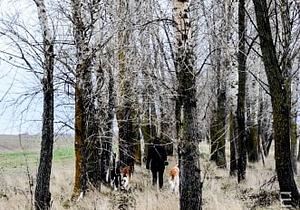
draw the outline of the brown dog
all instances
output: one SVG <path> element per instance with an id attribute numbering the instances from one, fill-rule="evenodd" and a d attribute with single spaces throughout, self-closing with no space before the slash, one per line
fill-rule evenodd
<path id="1" fill-rule="evenodd" d="M 179 186 L 179 168 L 177 164 L 175 167 L 174 165 L 174 167 L 170 169 L 169 173 L 170 179 L 169 177 L 170 188 L 173 193 L 178 192 Z"/>
<path id="2" fill-rule="evenodd" d="M 120 168 L 121 179 L 121 183 L 120 184 L 121 190 L 128 190 L 129 188 L 129 183 L 132 176 L 133 171 L 133 167 L 131 166 L 125 166 Z"/>
<path id="3" fill-rule="evenodd" d="M 133 171 L 132 166 L 126 166 L 121 168 L 120 167 L 120 172 L 123 177 L 125 177 L 125 176 L 129 178 L 130 179 L 132 175 Z"/>

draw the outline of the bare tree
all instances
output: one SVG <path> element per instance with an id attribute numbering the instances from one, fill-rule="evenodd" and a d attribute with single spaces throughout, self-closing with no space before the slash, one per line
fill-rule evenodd
<path id="1" fill-rule="evenodd" d="M 237 152 L 236 137 L 237 139 L 236 132 L 236 120 L 233 113 L 231 112 L 230 111 L 229 118 L 229 132 L 230 150 L 230 174 L 231 176 L 235 176 L 238 168 L 237 165 Z"/>
<path id="2" fill-rule="evenodd" d="M 211 53 L 210 59 L 212 63 L 213 79 L 212 93 L 214 94 L 213 99 L 211 104 L 212 110 L 210 126 L 211 154 L 211 160 L 215 161 L 217 166 L 222 168 L 226 168 L 225 142 L 226 136 L 226 113 L 227 105 L 226 107 L 227 99 L 227 83 L 228 73 L 231 67 L 230 62 L 229 46 L 231 30 L 232 8 L 230 1 L 215 1 L 213 6 L 212 19 L 213 25 L 212 23 L 213 30 L 209 29 L 211 34 L 210 42 L 209 42 Z"/>
<path id="3" fill-rule="evenodd" d="M 238 88 L 237 111 L 236 115 L 237 119 L 238 137 L 237 135 L 238 141 L 238 182 L 239 182 L 245 179 L 246 165 L 246 145 L 245 122 L 245 97 L 246 91 L 245 87 L 246 83 L 246 61 L 245 38 L 246 29 L 245 24 L 245 0 L 239 0 L 239 8 L 238 13 L 239 19 L 238 23 L 239 27 L 239 41 L 238 64 L 238 73 L 239 77 Z"/>
<path id="4" fill-rule="evenodd" d="M 128 48 L 130 43 L 132 32 L 127 24 L 129 23 L 130 17 L 129 15 L 132 11 L 133 2 L 129 1 L 119 0 L 118 15 L 121 21 L 118 36 L 119 51 L 118 54 L 119 68 L 120 88 L 119 86 L 121 101 L 119 105 L 117 114 L 119 129 L 119 146 L 120 160 L 122 165 L 134 166 L 134 162 L 135 142 L 138 136 L 138 132 L 136 124 L 136 114 L 133 103 L 135 100 L 133 96 L 133 88 L 130 83 L 130 79 L 134 79 L 134 75 L 129 66 L 130 62 L 129 57 L 129 52 Z"/>
<path id="5" fill-rule="evenodd" d="M 179 152 L 180 180 L 180 209 L 202 209 L 202 189 L 200 169 L 200 153 L 198 145 L 196 121 L 195 117 L 197 112 L 196 87 L 195 60 L 191 32 L 191 24 L 189 16 L 189 1 L 187 0 L 181 1 L 175 0 L 173 1 L 174 11 L 174 18 L 176 25 L 176 49 L 175 68 L 178 81 L 178 91 L 181 117 L 180 120 L 179 135 L 180 133 Z"/>
<path id="6" fill-rule="evenodd" d="M 53 83 L 54 61 L 54 39 L 51 33 L 50 27 L 48 21 L 47 10 L 45 6 L 45 2 L 42 0 L 35 0 L 38 12 L 38 16 L 43 36 L 43 51 L 44 57 L 43 66 L 44 74 L 42 82 L 43 88 L 44 97 L 43 102 L 43 118 L 42 139 L 41 146 L 40 159 L 38 171 L 37 176 L 35 194 L 35 208 L 43 210 L 46 209 L 50 209 L 51 194 L 50 191 L 50 179 L 52 164 L 53 149 L 54 127 L 54 92 Z"/>
<path id="7" fill-rule="evenodd" d="M 276 54 L 276 49 L 273 40 L 268 11 L 268 5 L 266 0 L 253 0 L 256 16 L 257 28 L 260 40 L 260 45 L 262 53 L 262 58 L 264 63 L 270 89 L 273 112 L 273 123 L 275 146 L 275 156 L 277 176 L 281 194 L 290 193 L 291 197 L 292 205 L 299 208 L 300 197 L 294 177 L 291 160 L 290 133 L 290 114 L 291 110 L 290 95 L 290 87 L 287 82 L 288 78 L 285 73 L 285 69 L 281 68 Z M 288 9 L 286 0 L 281 1 L 283 11 L 285 11 L 285 15 L 287 15 Z"/>
<path id="8" fill-rule="evenodd" d="M 90 46 L 91 36 L 93 25 L 95 23 L 94 14 L 94 9 L 97 4 L 97 1 L 92 4 L 89 11 L 91 18 L 89 21 L 84 18 L 84 13 L 82 5 L 85 4 L 80 0 L 74 0 L 71 2 L 72 10 L 73 36 L 74 36 L 76 51 L 76 59 L 77 59 L 75 72 L 76 76 L 75 93 L 75 151 L 76 161 L 74 193 L 75 197 L 86 191 L 88 182 L 94 186 L 99 188 L 100 176 L 100 171 L 99 166 L 100 154 L 97 145 L 99 145 L 99 139 L 97 138 L 98 132 L 97 124 L 95 124 L 96 120 L 94 115 L 95 111 L 95 106 L 94 102 L 92 78 L 92 61 L 95 55 L 96 49 Z"/>

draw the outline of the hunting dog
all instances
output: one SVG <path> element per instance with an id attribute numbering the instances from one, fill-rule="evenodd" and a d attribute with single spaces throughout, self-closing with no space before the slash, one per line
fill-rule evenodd
<path id="1" fill-rule="evenodd" d="M 172 193 L 174 193 L 178 192 L 179 188 L 179 169 L 178 165 L 175 165 L 174 167 L 170 169 L 169 173 L 169 177 L 170 189 Z"/>
<path id="2" fill-rule="evenodd" d="M 119 160 L 116 164 L 112 164 L 115 166 L 110 170 L 110 185 L 112 186 L 114 190 L 118 190 L 118 189 L 127 191 L 129 188 L 129 183 L 132 176 L 133 170 L 133 166 L 121 166 L 120 162 Z"/>
<path id="3" fill-rule="evenodd" d="M 125 166 L 120 168 L 121 179 L 120 188 L 122 190 L 127 190 L 125 191 L 129 190 L 129 182 L 131 178 L 133 171 L 133 167 L 131 166 Z"/>

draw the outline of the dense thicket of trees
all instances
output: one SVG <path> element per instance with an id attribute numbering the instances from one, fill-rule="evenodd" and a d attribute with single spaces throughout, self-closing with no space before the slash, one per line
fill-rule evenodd
<path id="1" fill-rule="evenodd" d="M 178 157 L 180 172 L 180 209 L 202 209 L 202 184 L 199 143 L 206 140 L 210 146 L 210 162 L 225 171 L 230 163 L 230 175 L 237 175 L 238 183 L 246 179 L 247 161 L 256 162 L 264 159 L 269 153 L 272 143 L 275 142 L 275 159 L 277 176 L 281 192 L 290 192 L 294 207 L 299 206 L 299 193 L 293 176 L 297 171 L 297 153 L 300 160 L 298 141 L 299 74 L 300 24 L 299 6 L 297 2 L 285 0 L 268 1 L 264 0 L 212 1 L 196 0 L 150 1 L 118 0 L 84 0 L 60 1 L 28 0 L 27 4 L 34 8 L 35 20 L 38 24 L 29 24 L 23 20 L 28 17 L 22 13 L 14 16 L 4 15 L 0 20 L 0 32 L 5 50 L 0 50 L 0 59 L 20 71 L 28 71 L 41 82 L 40 88 L 44 95 L 42 137 L 40 163 L 38 170 L 35 197 L 36 210 L 50 208 L 50 181 L 54 128 L 66 127 L 73 130 L 75 149 L 75 173 L 73 199 L 84 195 L 87 190 L 98 189 L 107 182 L 106 178 L 115 158 L 124 165 L 142 164 L 149 145 L 156 136 L 168 146 L 168 154 Z M 226 160 L 227 146 L 230 151 L 230 161 Z"/>

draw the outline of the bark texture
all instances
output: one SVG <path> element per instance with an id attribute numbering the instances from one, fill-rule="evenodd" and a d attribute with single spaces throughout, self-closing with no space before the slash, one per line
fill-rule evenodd
<path id="1" fill-rule="evenodd" d="M 229 119 L 229 132 L 230 150 L 230 174 L 231 176 L 235 176 L 237 172 L 237 145 L 235 131 L 236 133 L 236 128 L 235 117 L 232 112 L 230 112 Z"/>
<path id="2" fill-rule="evenodd" d="M 96 139 L 96 131 L 95 120 L 93 116 L 95 112 L 93 98 L 91 75 L 91 62 L 92 56 L 90 50 L 86 32 L 87 32 L 86 24 L 84 21 L 82 11 L 82 0 L 71 0 L 72 11 L 73 29 L 73 34 L 75 42 L 77 62 L 75 69 L 75 77 L 76 81 L 75 88 L 75 182 L 73 192 L 73 197 L 75 198 L 86 191 L 88 186 L 87 185 L 88 181 L 97 188 L 98 182 L 98 174 L 99 170 L 97 162 L 99 159 L 94 155 L 99 154 L 94 150 L 97 150 Z"/>
<path id="3" fill-rule="evenodd" d="M 259 158 L 259 145 L 260 145 L 258 129 L 258 107 L 259 109 L 257 102 L 257 94 L 255 94 L 256 91 L 258 91 L 256 82 L 252 80 L 252 81 L 249 82 L 252 84 L 249 84 L 252 91 L 251 92 L 254 92 L 254 97 L 253 98 L 253 94 L 251 94 L 249 90 L 247 90 L 246 98 L 247 116 L 246 122 L 247 126 L 246 131 L 246 137 L 247 147 L 248 161 L 251 162 L 258 162 Z"/>
<path id="4" fill-rule="evenodd" d="M 238 15 L 239 39 L 238 65 L 238 89 L 237 110 L 236 115 L 237 119 L 238 137 L 238 182 L 240 182 L 246 178 L 246 143 L 245 122 L 245 94 L 246 88 L 245 90 L 246 80 L 246 65 L 245 42 L 245 30 L 246 32 L 245 23 L 245 0 L 240 0 L 239 3 Z"/>
<path id="5" fill-rule="evenodd" d="M 115 81 L 113 73 L 113 69 L 109 67 L 107 67 L 109 75 L 108 94 L 109 94 L 107 116 L 106 114 L 102 112 L 104 111 L 102 107 L 98 107 L 103 111 L 99 110 L 99 115 L 101 116 L 105 116 L 102 120 L 104 121 L 105 125 L 101 126 L 105 129 L 105 136 L 101 140 L 100 170 L 101 176 L 101 180 L 106 183 L 106 174 L 109 169 L 113 168 L 113 153 L 112 149 L 113 141 L 113 137 L 114 133 L 113 129 L 113 122 L 115 114 L 116 102 Z M 102 101 L 98 101 L 98 105 L 102 104 Z"/>
<path id="6" fill-rule="evenodd" d="M 290 127 L 291 149 L 291 158 L 293 170 L 296 175 L 297 173 L 296 149 L 297 147 L 297 108 L 298 110 L 297 103 L 298 98 L 297 95 L 297 82 L 294 81 L 297 80 L 297 73 L 295 74 L 292 67 L 292 48 L 291 44 L 292 40 L 292 26 L 293 24 L 290 17 L 290 8 L 289 1 L 281 0 L 280 5 L 280 11 L 282 23 L 282 46 L 283 52 L 281 64 L 281 68 L 283 73 L 288 79 L 286 79 L 286 85 L 289 92 L 289 97 L 291 110 L 290 121 Z"/>
<path id="7" fill-rule="evenodd" d="M 196 79 L 194 67 L 195 58 L 193 52 L 192 47 L 191 28 L 188 11 L 189 5 L 189 1 L 185 0 L 186 1 L 173 0 L 174 8 L 174 16 L 176 24 L 176 50 L 175 67 L 178 84 L 178 90 L 179 100 L 176 108 L 181 110 L 179 133 L 180 137 L 179 150 L 180 184 L 179 188 L 180 194 L 180 209 L 192 209 L 196 210 L 201 209 L 202 203 L 202 186 L 201 179 L 199 142 L 197 138 L 196 113 L 197 113 L 196 86 Z"/>
<path id="8" fill-rule="evenodd" d="M 222 168 L 226 168 L 225 141 L 226 134 L 225 130 L 226 120 L 226 78 L 228 75 L 228 69 L 230 68 L 229 53 L 227 47 L 230 41 L 230 27 L 229 27 L 231 19 L 231 6 L 225 1 L 221 1 L 217 0 L 213 3 L 217 5 L 213 11 L 212 18 L 213 16 L 213 25 L 214 29 L 212 33 L 212 39 L 210 45 L 212 47 L 211 51 L 212 55 L 211 57 L 215 80 L 214 88 L 212 86 L 212 91 L 215 95 L 216 101 L 213 106 L 211 122 L 211 160 L 215 162 L 218 167 Z"/>
<path id="9" fill-rule="evenodd" d="M 260 45 L 268 81 L 270 88 L 271 97 L 273 112 L 273 123 L 275 146 L 275 159 L 277 176 L 281 193 L 287 192 L 291 194 L 292 203 L 294 207 L 299 207 L 299 203 L 300 197 L 294 177 L 291 160 L 290 139 L 290 113 L 291 109 L 290 104 L 290 92 L 287 88 L 286 83 L 286 78 L 282 70 L 279 65 L 278 59 L 276 55 L 276 49 L 272 37 L 272 33 L 268 13 L 268 5 L 266 0 L 253 0 L 255 10 L 258 32 L 260 40 Z"/>
<path id="10" fill-rule="evenodd" d="M 225 143 L 225 135 L 226 114 L 225 112 L 226 92 L 224 87 L 219 87 L 217 99 L 217 105 L 216 109 L 213 114 L 212 118 L 210 134 L 211 134 L 211 160 L 215 161 L 217 166 L 221 168 L 226 168 L 226 164 Z"/>
<path id="11" fill-rule="evenodd" d="M 54 47 L 53 40 L 48 23 L 48 21 L 45 4 L 43 0 L 34 0 L 37 7 L 38 13 L 39 22 L 43 32 L 43 50 L 44 58 L 43 65 L 44 73 L 42 82 L 44 95 L 43 102 L 43 116 L 42 137 L 40 157 L 39 165 L 37 175 L 36 185 L 35 192 L 35 209 L 40 210 L 50 209 L 51 196 L 50 189 L 50 178 L 52 165 L 53 149 L 54 127 L 54 94 L 53 83 L 54 61 Z"/>
<path id="12" fill-rule="evenodd" d="M 36 209 L 48 209 L 50 206 L 51 197 L 50 188 L 50 179 L 52 163 L 53 149 L 53 115 L 54 109 L 52 109 L 54 101 L 50 102 L 53 98 L 51 94 L 46 91 L 44 97 L 44 104 L 47 103 L 44 107 L 43 115 L 47 118 L 43 123 L 42 140 L 40 160 L 37 176 L 37 185 L 35 191 L 35 203 Z M 52 85 L 47 84 L 48 88 Z M 51 111 L 49 111 L 52 110 L 52 114 Z"/>

